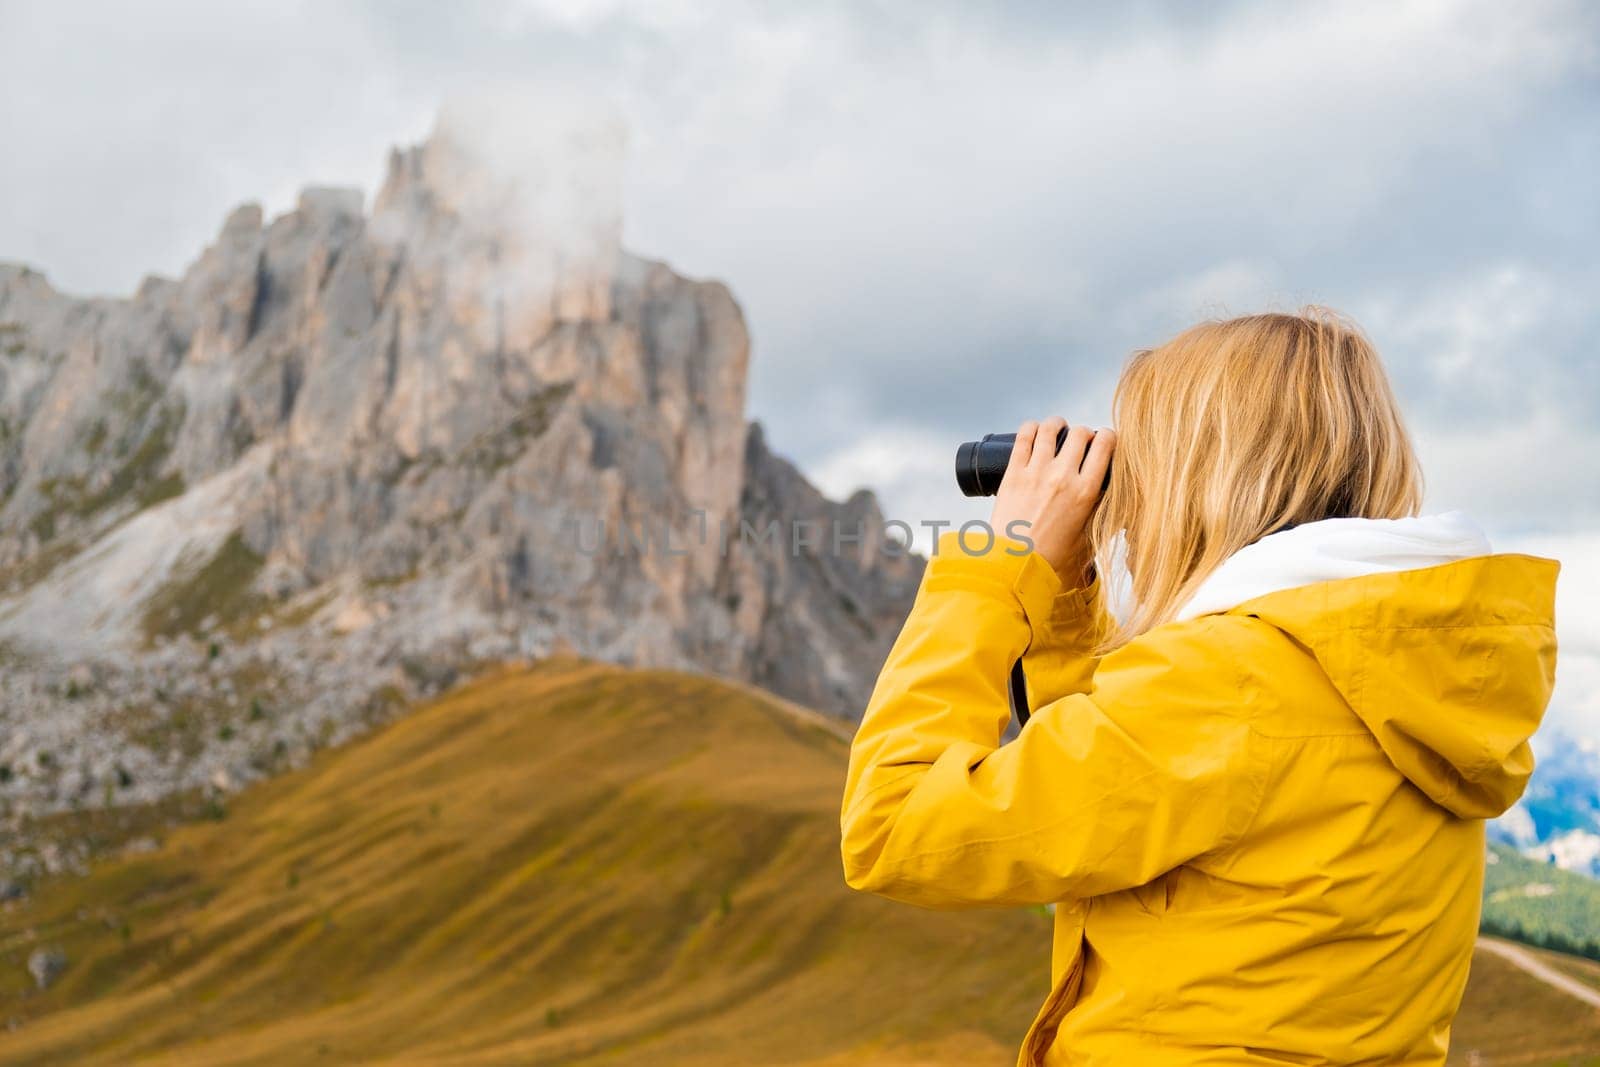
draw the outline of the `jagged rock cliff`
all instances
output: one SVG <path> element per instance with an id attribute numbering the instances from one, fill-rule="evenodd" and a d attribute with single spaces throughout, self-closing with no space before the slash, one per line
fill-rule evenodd
<path id="1" fill-rule="evenodd" d="M 522 210 L 552 199 L 500 178 L 446 129 L 420 148 L 395 153 L 371 215 L 351 190 L 307 190 L 295 210 L 266 223 L 259 207 L 240 207 L 181 280 L 147 279 L 129 300 L 63 296 L 29 268 L 0 264 L 0 798 L 11 818 L 60 807 L 146 801 L 185 787 L 229 788 L 376 721 L 476 664 L 566 650 L 614 661 L 713 670 L 845 716 L 858 710 L 913 593 L 921 561 L 884 550 L 877 504 L 864 492 L 839 505 L 823 499 L 743 418 L 749 335 L 728 289 L 623 253 L 614 208 L 569 210 L 590 179 L 542 175 L 560 210 Z M 821 537 L 793 536 L 796 524 L 821 524 Z"/>

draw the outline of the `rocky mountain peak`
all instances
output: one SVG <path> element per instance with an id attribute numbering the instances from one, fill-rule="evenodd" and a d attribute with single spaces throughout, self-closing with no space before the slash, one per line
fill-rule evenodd
<path id="1" fill-rule="evenodd" d="M 620 132 L 604 123 L 506 132 L 447 112 L 427 143 L 395 152 L 369 215 L 357 190 L 307 188 L 292 211 L 268 220 L 258 205 L 240 206 L 181 278 L 148 278 L 129 299 L 80 299 L 55 291 L 37 270 L 0 266 L 0 657 L 0 804 L 12 823 L 66 805 L 130 803 L 268 774 L 446 684 L 475 665 L 565 649 L 605 660 L 713 671 L 843 715 L 857 712 L 912 595 L 921 564 L 880 542 L 796 547 L 785 531 L 797 521 L 882 524 L 871 494 L 827 502 L 743 418 L 749 339 L 740 309 L 724 285 L 692 280 L 620 249 Z M 742 538 L 741 529 L 781 531 L 777 538 Z"/>

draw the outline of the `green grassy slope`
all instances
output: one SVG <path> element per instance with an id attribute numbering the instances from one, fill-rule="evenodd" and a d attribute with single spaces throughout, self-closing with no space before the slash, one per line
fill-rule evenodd
<path id="1" fill-rule="evenodd" d="M 367 1062 L 398 1064 L 1007 1064 L 1046 987 L 1049 920 L 1037 912 L 929 913 L 850 893 L 842 884 L 837 857 L 837 807 L 847 746 L 833 724 L 760 695 L 702 678 L 564 662 L 487 677 L 295 772 L 234 797 L 226 818 L 174 831 L 156 852 L 102 861 L 88 877 L 39 884 L 30 900 L 0 909 L 0 1018 L 20 1025 L 0 1034 L 0 1063 L 244 1065 Z M 1546 1063 L 1600 1045 L 1600 1020 L 1497 959 L 1480 954 L 1456 1039 L 1491 1063 Z M 71 961 L 58 982 L 40 994 L 24 971 L 30 950 L 59 945 Z"/>

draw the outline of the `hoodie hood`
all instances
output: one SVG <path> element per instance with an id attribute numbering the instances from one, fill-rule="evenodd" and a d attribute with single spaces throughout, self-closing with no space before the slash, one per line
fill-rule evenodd
<path id="1" fill-rule="evenodd" d="M 1491 553 L 1490 543 L 1481 528 L 1460 510 L 1436 515 L 1397 519 L 1336 518 L 1307 523 L 1265 536 L 1233 554 L 1208 577 L 1176 617 L 1180 620 L 1223 611 L 1247 600 L 1284 589 L 1378 573 L 1423 568 Z"/>
<path id="2" fill-rule="evenodd" d="M 1463 818 L 1494 818 L 1520 798 L 1534 762 L 1528 740 L 1542 719 L 1553 686 L 1555 661 L 1554 594 L 1558 562 L 1521 554 L 1492 554 L 1485 534 L 1460 511 L 1437 515 L 1393 520 L 1337 518 L 1310 523 L 1269 535 L 1235 553 L 1206 580 L 1177 618 L 1219 613 L 1246 614 L 1269 622 L 1307 648 L 1398 770 L 1436 803 Z"/>

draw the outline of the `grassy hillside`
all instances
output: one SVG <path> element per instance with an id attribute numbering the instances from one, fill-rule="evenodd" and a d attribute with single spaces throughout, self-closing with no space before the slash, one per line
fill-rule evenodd
<path id="1" fill-rule="evenodd" d="M 299 771 L 236 797 L 225 820 L 175 831 L 158 852 L 105 862 L 88 878 L 40 886 L 27 904 L 0 914 L 0 1019 L 19 1017 L 21 1029 L 0 1036 L 0 1063 L 286 1064 L 376 1059 L 412 1063 L 752 1063 L 915 1062 L 917 1048 L 938 1046 L 952 1061 L 1005 1062 L 1045 991 L 1049 920 L 1031 912 L 937 916 L 849 893 L 839 877 L 836 822 L 846 743 L 823 721 L 707 679 L 564 664 L 485 679 Z M 25 960 L 35 945 L 61 945 L 70 961 L 58 984 L 32 994 Z"/>
<path id="2" fill-rule="evenodd" d="M 1525 942 L 1600 959 L 1600 882 L 1525 857 L 1498 843 L 1490 847 L 1490 861 L 1486 869 L 1483 929 Z"/>
<path id="3" fill-rule="evenodd" d="M 1560 972 L 1600 992 L 1600 963 L 1589 959 L 1547 950 L 1531 949 L 1536 958 Z"/>
<path id="4" fill-rule="evenodd" d="M 1589 1067 L 1600 1065 L 1600 1011 L 1550 988 L 1498 956 L 1482 951 L 1475 954 L 1468 990 L 1452 1036 L 1451 1065 L 1510 1067 L 1517 1065 L 1563 1065 Z M 1540 954 L 1549 964 L 1557 954 Z"/>
<path id="5" fill-rule="evenodd" d="M 102 861 L 89 877 L 38 885 L 31 899 L 0 910 L 0 1016 L 19 1025 L 0 1034 L 0 1064 L 633 1064 L 1006 1064 L 1045 990 L 1049 919 L 1034 911 L 937 915 L 849 893 L 838 874 L 837 815 L 846 744 L 825 720 L 709 679 L 565 662 L 487 677 L 312 765 L 235 797 L 224 818 L 174 831 L 157 851 Z M 1545 1063 L 1600 1047 L 1600 1020 L 1496 958 L 1480 955 L 1458 1033 L 1459 1063 L 1473 1049 L 1489 1064 Z M 33 992 L 25 961 L 38 946 L 62 947 L 69 965 L 48 991 Z"/>

